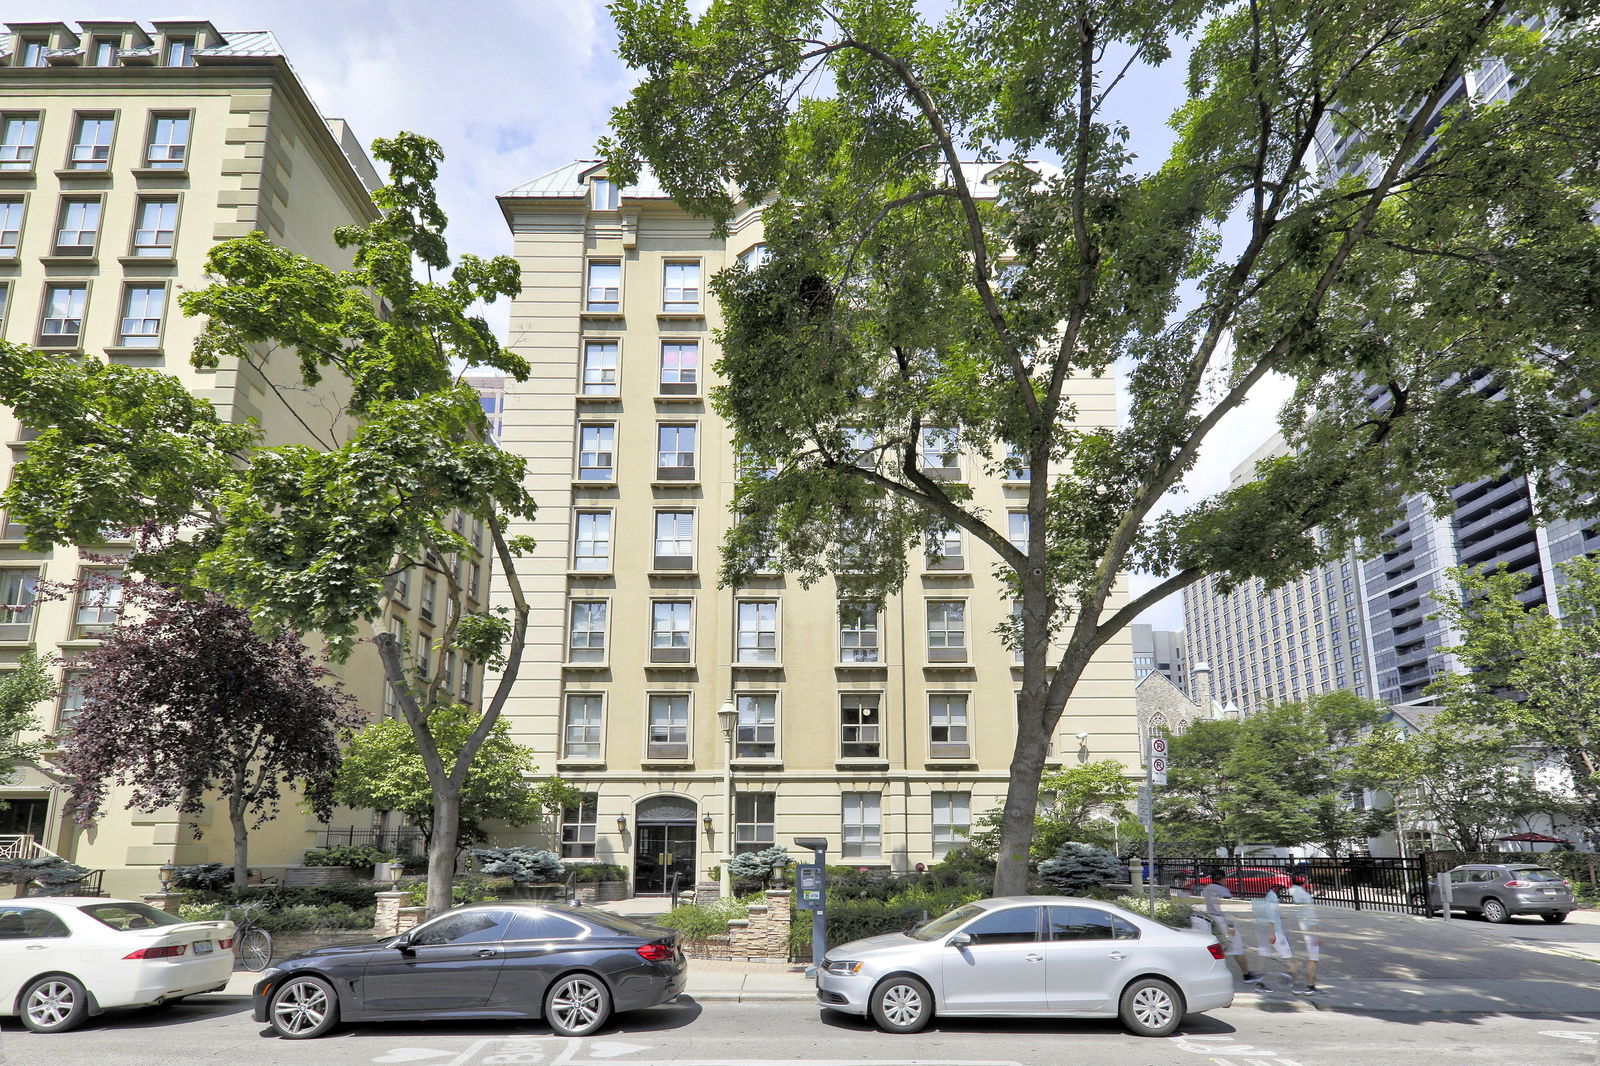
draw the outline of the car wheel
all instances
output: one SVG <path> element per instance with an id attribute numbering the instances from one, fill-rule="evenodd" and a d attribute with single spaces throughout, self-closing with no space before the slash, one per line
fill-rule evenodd
<path id="1" fill-rule="evenodd" d="M 589 974 L 571 974 L 557 981 L 547 995 L 544 1008 L 544 1016 L 556 1034 L 571 1037 L 586 1036 L 596 1031 L 608 1020 L 611 1013 L 611 998 L 608 990 L 601 980 Z"/>
<path id="2" fill-rule="evenodd" d="M 1509 919 L 1509 912 L 1503 903 L 1497 899 L 1491 897 L 1484 900 L 1481 907 L 1482 917 L 1487 921 L 1494 924 L 1503 924 Z"/>
<path id="3" fill-rule="evenodd" d="M 21 999 L 21 1019 L 28 1030 L 40 1033 L 55 1033 L 68 1031 L 82 1024 L 88 1014 L 88 997 L 83 985 L 74 978 L 58 975 L 40 978 L 28 986 Z"/>
<path id="4" fill-rule="evenodd" d="M 906 1034 L 918 1032 L 927 1026 L 933 1017 L 933 1000 L 928 986 L 917 978 L 908 976 L 896 976 L 882 982 L 873 992 L 870 1006 L 873 1019 L 880 1029 L 886 1032 Z"/>
<path id="5" fill-rule="evenodd" d="M 280 1036 L 287 1039 L 307 1039 L 321 1036 L 337 1024 L 339 1015 L 337 996 L 331 985 L 321 978 L 308 975 L 290 978 L 274 992 L 270 1000 L 268 1014 L 272 1029 Z"/>
<path id="6" fill-rule="evenodd" d="M 1149 1037 L 1165 1037 L 1174 1032 L 1180 1025 L 1183 1015 L 1183 1006 L 1181 997 L 1175 988 L 1165 981 L 1154 978 L 1146 978 L 1134 982 L 1125 989 L 1120 1000 L 1120 1018 L 1127 1029 L 1134 1035 Z"/>
<path id="7" fill-rule="evenodd" d="M 1558 924 L 1564 922 L 1567 917 L 1567 913 L 1562 912 L 1558 913 L 1547 913 L 1540 915 L 1545 922 L 1552 924 Z"/>

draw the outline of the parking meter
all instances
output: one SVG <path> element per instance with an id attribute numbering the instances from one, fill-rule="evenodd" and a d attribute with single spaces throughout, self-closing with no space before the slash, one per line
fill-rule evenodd
<path id="1" fill-rule="evenodd" d="M 814 838 L 808 837 L 795 839 L 796 846 L 812 850 L 814 854 L 814 863 L 799 866 L 797 876 L 798 907 L 803 910 L 810 910 L 812 915 L 812 967 L 808 976 L 814 977 L 820 973 L 823 957 L 826 947 L 826 924 L 825 911 L 826 889 L 825 859 L 827 847 L 827 838 Z"/>

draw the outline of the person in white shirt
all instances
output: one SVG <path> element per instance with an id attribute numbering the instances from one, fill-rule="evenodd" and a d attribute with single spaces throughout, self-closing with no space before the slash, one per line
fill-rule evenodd
<path id="1" fill-rule="evenodd" d="M 1291 877 L 1290 899 L 1295 908 L 1293 916 L 1300 930 L 1304 942 L 1306 955 L 1304 988 L 1295 990 L 1297 994 L 1312 995 L 1317 992 L 1316 981 L 1320 952 L 1321 940 L 1318 932 L 1319 915 L 1306 878 L 1302 874 Z"/>
<path id="2" fill-rule="evenodd" d="M 1221 906 L 1221 900 L 1232 897 L 1232 893 L 1226 886 L 1212 877 L 1199 877 L 1200 894 L 1204 902 L 1205 914 L 1213 933 L 1224 948 L 1225 961 L 1231 964 L 1230 969 L 1237 966 L 1237 975 L 1246 982 L 1255 982 L 1260 978 L 1249 969 L 1246 963 L 1244 942 L 1236 924 L 1226 915 Z"/>
<path id="3" fill-rule="evenodd" d="M 1292 948 L 1283 927 L 1279 899 L 1276 889 L 1268 888 L 1266 892 L 1251 904 L 1257 940 L 1257 952 L 1262 964 L 1258 972 L 1264 973 L 1275 958 L 1284 962 L 1290 972 L 1284 975 L 1293 980 L 1294 960 Z"/>

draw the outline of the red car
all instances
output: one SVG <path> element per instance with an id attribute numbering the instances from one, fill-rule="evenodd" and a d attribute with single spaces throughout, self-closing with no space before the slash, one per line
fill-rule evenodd
<path id="1" fill-rule="evenodd" d="M 1281 869 L 1254 867 L 1240 867 L 1227 871 L 1221 883 L 1237 897 L 1259 897 L 1270 891 L 1276 892 L 1282 900 L 1288 901 L 1291 882 L 1291 874 Z M 1315 886 L 1308 881 L 1304 887 L 1315 895 Z"/>

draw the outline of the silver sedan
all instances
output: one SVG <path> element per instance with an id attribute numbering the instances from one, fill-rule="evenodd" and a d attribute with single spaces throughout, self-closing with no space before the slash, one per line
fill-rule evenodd
<path id="1" fill-rule="evenodd" d="M 826 1008 L 870 1017 L 886 1032 L 911 1033 L 923 1029 L 936 1014 L 943 1016 L 1117 1018 L 1135 1035 L 1158 1037 L 1175 1032 L 1183 1016 L 1231 1005 L 1234 985 L 1220 946 L 1208 934 L 1176 930 L 1099 901 L 1069 897 L 1018 896 L 983 900 L 955 909 L 912 932 L 880 935 L 829 949 L 817 978 L 818 1002 Z"/>

